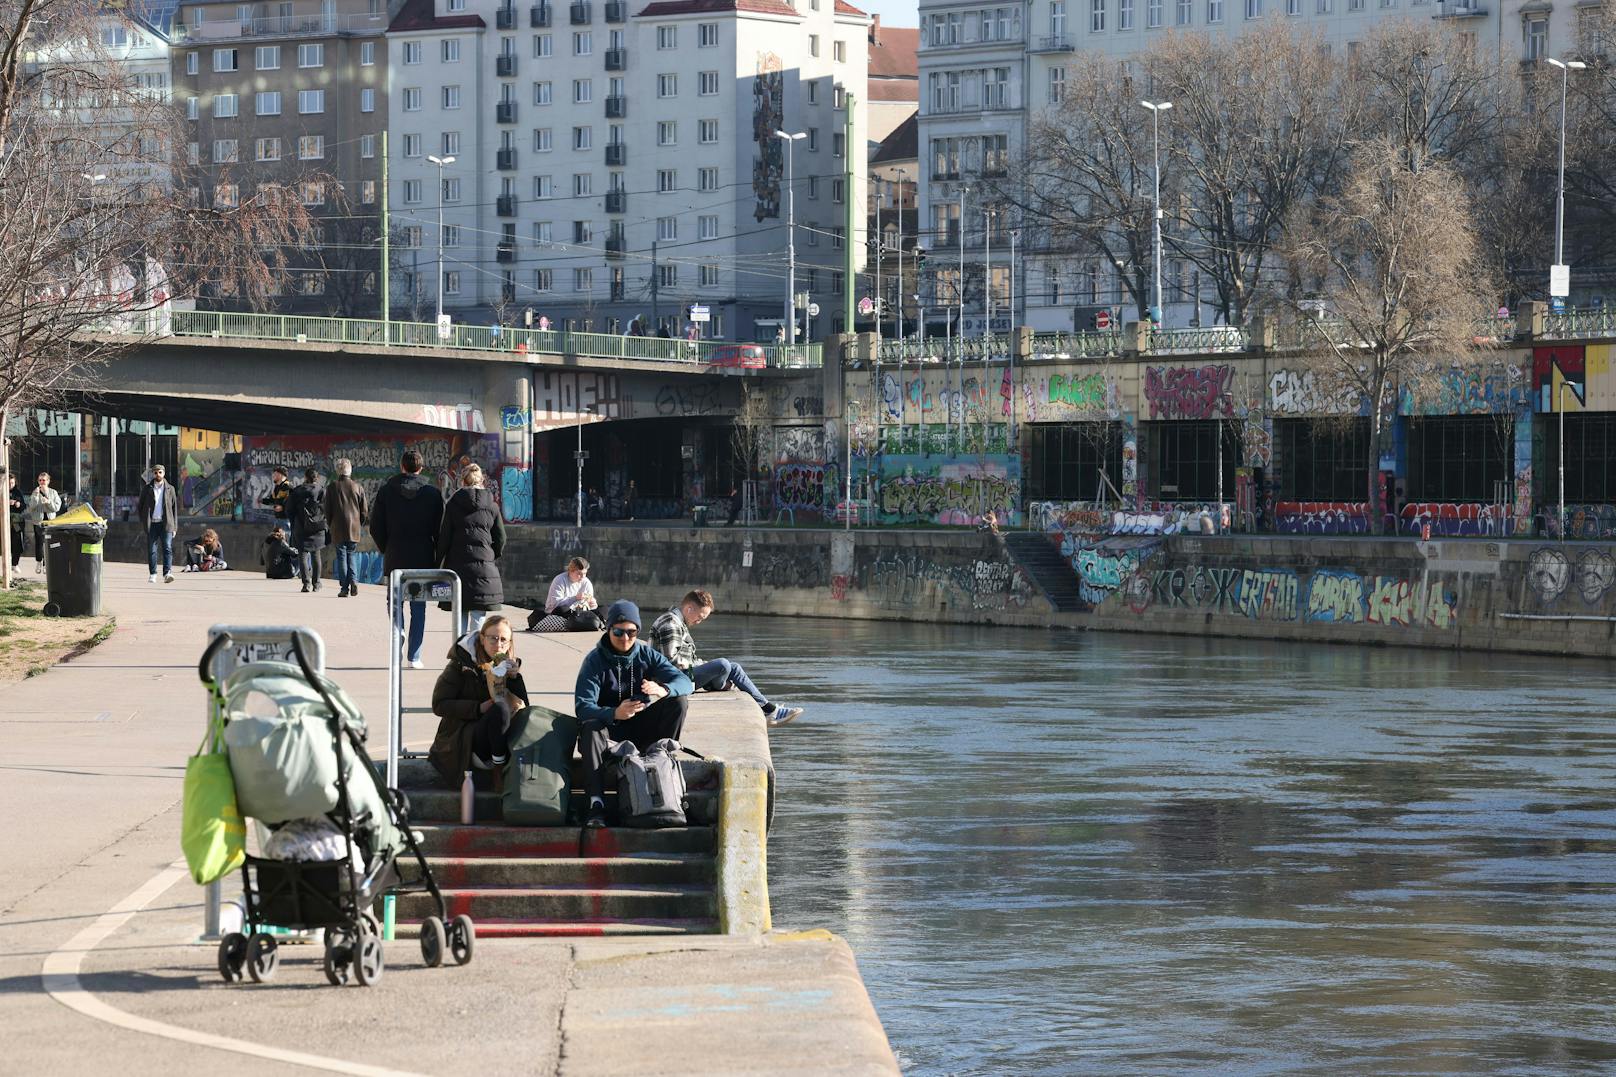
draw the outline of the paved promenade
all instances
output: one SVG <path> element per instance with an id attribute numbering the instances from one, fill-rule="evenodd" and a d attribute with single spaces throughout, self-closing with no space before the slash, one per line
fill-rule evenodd
<path id="1" fill-rule="evenodd" d="M 484 1073 L 496 1071 L 551 1074 L 896 1073 L 896 1066 L 846 944 L 823 932 L 673 939 L 479 940 L 476 960 L 464 968 L 425 970 L 413 939 L 389 943 L 387 975 L 377 989 L 330 988 L 319 971 L 319 946 L 287 947 L 278 979 L 267 985 L 225 985 L 217 978 L 212 944 L 200 945 L 201 890 L 176 871 L 183 764 L 201 737 L 206 698 L 194 672 L 210 623 L 306 623 L 325 637 L 329 672 L 367 711 L 379 750 L 386 702 L 385 615 L 380 588 L 363 586 L 355 599 L 336 599 L 334 585 L 314 596 L 246 572 L 177 576 L 174 585 L 148 585 L 143 566 L 107 564 L 106 605 L 119 619 L 113 637 L 81 658 L 3 691 L 0 721 L 0 1027 L 5 1028 L 4 1071 L 35 1074 L 207 1072 Z M 579 654 L 594 638 L 520 635 L 517 644 L 538 703 L 568 707 Z M 424 703 L 436 673 L 430 666 L 405 680 L 410 701 Z M 425 654 L 442 655 L 451 643 L 446 613 L 428 634 Z M 405 742 L 425 745 L 434 721 L 426 715 L 406 727 Z"/>

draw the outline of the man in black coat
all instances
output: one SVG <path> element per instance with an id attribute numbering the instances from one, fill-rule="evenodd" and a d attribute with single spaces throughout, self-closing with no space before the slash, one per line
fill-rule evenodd
<path id="1" fill-rule="evenodd" d="M 173 540 L 178 528 L 179 509 L 174 487 L 165 481 L 165 469 L 163 465 L 155 465 L 152 480 L 144 486 L 138 500 L 137 511 L 139 522 L 148 545 L 149 582 L 156 583 L 160 555 L 163 576 L 165 583 L 173 583 L 172 552 Z"/>
<path id="2" fill-rule="evenodd" d="M 378 491 L 371 509 L 369 524 L 371 535 L 383 557 L 384 581 L 394 569 L 430 569 L 438 566 L 436 542 L 444 511 L 444 500 L 438 487 L 422 478 L 422 457 L 413 450 L 404 453 L 401 459 L 401 473 L 388 480 Z M 406 659 L 412 668 L 422 668 L 421 650 L 424 634 L 426 601 L 411 601 Z"/>

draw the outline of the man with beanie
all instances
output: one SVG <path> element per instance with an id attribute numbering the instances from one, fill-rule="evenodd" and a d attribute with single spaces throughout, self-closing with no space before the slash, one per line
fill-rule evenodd
<path id="1" fill-rule="evenodd" d="M 612 742 L 631 741 L 641 752 L 660 738 L 680 739 L 693 682 L 657 650 L 637 639 L 642 621 L 637 604 L 622 599 L 609 607 L 605 620 L 608 629 L 582 662 L 575 685 L 575 712 L 582 728 L 586 792 L 590 798 L 586 826 L 595 829 L 605 825 L 604 790 L 606 754 Z"/>

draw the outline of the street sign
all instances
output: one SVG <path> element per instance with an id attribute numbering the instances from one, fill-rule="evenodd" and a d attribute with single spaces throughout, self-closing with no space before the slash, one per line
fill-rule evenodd
<path id="1" fill-rule="evenodd" d="M 1569 296 L 1569 265 L 1557 264 L 1550 267 L 1550 273 L 1549 296 L 1562 298 Z"/>
<path id="2" fill-rule="evenodd" d="M 442 314 L 437 317 L 437 332 L 440 340 L 448 340 L 452 333 L 452 319 L 450 315 L 446 314 Z"/>
<path id="3" fill-rule="evenodd" d="M 809 303 L 806 309 L 809 317 L 817 317 L 820 312 L 820 306 L 816 303 Z"/>
<path id="4" fill-rule="evenodd" d="M 693 304 L 689 306 L 689 321 L 696 323 L 706 323 L 711 321 L 710 309 L 707 305 Z"/>
<path id="5" fill-rule="evenodd" d="M 1096 329 L 1103 330 L 1109 329 L 1111 325 L 1110 313 L 1106 311 L 1102 311 L 1095 314 L 1094 324 Z"/>

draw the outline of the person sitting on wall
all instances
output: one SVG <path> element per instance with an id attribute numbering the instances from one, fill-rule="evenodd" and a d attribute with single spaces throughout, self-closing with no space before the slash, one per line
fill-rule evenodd
<path id="1" fill-rule="evenodd" d="M 223 554 L 222 543 L 216 531 L 211 528 L 206 528 L 199 537 L 186 543 L 187 572 L 220 571 L 228 567 Z"/>
<path id="2" fill-rule="evenodd" d="M 1002 537 L 995 511 L 989 510 L 982 518 L 978 526 L 978 530 L 990 533 L 996 537 Z"/>
<path id="3" fill-rule="evenodd" d="M 800 716 L 804 708 L 785 706 L 768 700 L 754 684 L 739 663 L 722 657 L 703 662 L 698 659 L 690 627 L 702 623 L 713 612 L 714 600 L 708 591 L 698 589 L 689 591 L 679 603 L 657 618 L 651 629 L 651 644 L 678 668 L 689 675 L 697 691 L 727 691 L 733 688 L 745 692 L 756 701 L 771 726 L 783 725 Z"/>
<path id="4" fill-rule="evenodd" d="M 563 631 L 601 631 L 605 627 L 598 613 L 592 582 L 588 578 L 589 562 L 580 555 L 569 560 L 564 571 L 552 579 L 543 611 L 533 611 L 529 616 L 529 630 L 542 632 Z"/>

